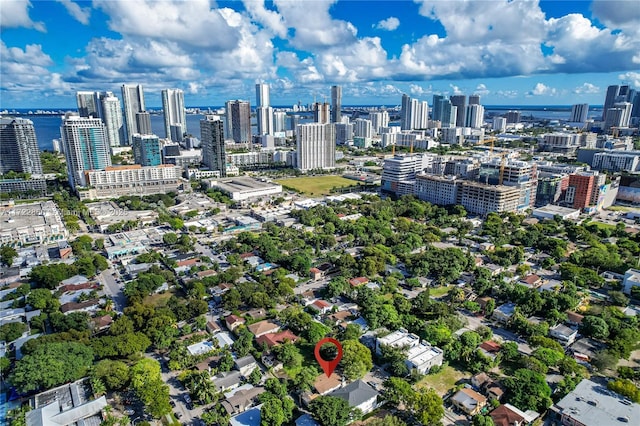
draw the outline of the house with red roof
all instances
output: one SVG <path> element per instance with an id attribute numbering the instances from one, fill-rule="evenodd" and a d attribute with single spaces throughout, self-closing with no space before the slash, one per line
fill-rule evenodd
<path id="1" fill-rule="evenodd" d="M 369 279 L 366 277 L 357 277 L 349 280 L 349 284 L 353 287 L 356 287 L 369 283 Z"/>
<path id="2" fill-rule="evenodd" d="M 267 333 L 255 339 L 259 346 L 266 344 L 268 348 L 271 348 L 278 345 L 283 343 L 286 341 L 293 342 L 298 341 L 299 337 L 289 330 L 285 330 L 277 333 Z"/>
<path id="3" fill-rule="evenodd" d="M 243 318 L 233 314 L 231 315 L 230 315 L 225 318 L 225 322 L 227 327 L 230 331 L 234 331 L 237 327 L 243 324 L 247 321 Z"/>

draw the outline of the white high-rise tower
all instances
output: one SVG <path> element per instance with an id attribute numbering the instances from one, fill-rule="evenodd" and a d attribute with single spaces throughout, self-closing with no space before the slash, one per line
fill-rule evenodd
<path id="1" fill-rule="evenodd" d="M 165 135 L 166 138 L 171 138 L 171 126 L 181 126 L 182 134 L 186 133 L 187 130 L 186 125 L 186 113 L 184 101 L 184 92 L 179 89 L 164 89 L 162 92 L 162 100 L 164 117 Z"/>
<path id="2" fill-rule="evenodd" d="M 310 123 L 306 124 L 298 125 L 296 131 L 296 137 L 297 147 L 296 151 L 297 157 L 297 168 L 303 171 L 318 169 L 335 168 L 335 124 Z"/>

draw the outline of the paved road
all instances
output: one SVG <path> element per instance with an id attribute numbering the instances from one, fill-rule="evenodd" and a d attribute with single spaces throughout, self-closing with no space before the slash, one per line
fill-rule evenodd
<path id="1" fill-rule="evenodd" d="M 98 280 L 103 286 L 104 292 L 111 297 L 114 303 L 114 311 L 122 313 L 126 304 L 126 297 L 122 290 L 122 285 L 118 283 L 113 275 L 115 271 L 111 268 L 101 272 L 98 276 Z"/>

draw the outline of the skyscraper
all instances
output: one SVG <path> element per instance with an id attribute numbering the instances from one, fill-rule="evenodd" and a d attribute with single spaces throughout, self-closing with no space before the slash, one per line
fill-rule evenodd
<path id="1" fill-rule="evenodd" d="M 270 89 L 268 84 L 260 83 L 256 85 L 256 113 L 257 131 L 258 135 L 268 135 L 273 134 L 274 130 L 273 117 L 273 108 L 269 105 L 270 99 Z"/>
<path id="2" fill-rule="evenodd" d="M 178 125 L 182 127 L 182 134 L 186 133 L 187 130 L 186 125 L 186 113 L 184 101 L 184 92 L 179 89 L 165 89 L 161 91 L 164 117 L 165 133 L 165 138 L 172 138 L 171 127 L 173 125 Z"/>
<path id="3" fill-rule="evenodd" d="M 158 136 L 151 134 L 134 134 L 133 137 L 132 146 L 135 163 L 144 166 L 156 166 L 162 164 L 162 159 L 160 143 Z"/>
<path id="4" fill-rule="evenodd" d="M 463 127 L 465 122 L 466 104 L 466 95 L 451 95 L 450 98 L 451 104 L 456 107 L 456 114 L 455 127 Z"/>
<path id="5" fill-rule="evenodd" d="M 387 111 L 378 112 L 370 113 L 370 118 L 372 122 L 373 130 L 378 135 L 381 127 L 388 127 L 389 123 L 389 115 Z"/>
<path id="6" fill-rule="evenodd" d="M 311 123 L 299 125 L 296 130 L 296 142 L 297 168 L 303 171 L 318 169 L 335 168 L 335 126 L 331 124 Z"/>
<path id="7" fill-rule="evenodd" d="M 342 87 L 335 85 L 331 87 L 331 123 L 337 123 L 341 122 L 342 93 Z"/>
<path id="8" fill-rule="evenodd" d="M 33 123 L 31 120 L 19 118 L 0 118 L 0 175 L 10 171 L 38 175 L 43 173 L 39 150 Z"/>
<path id="9" fill-rule="evenodd" d="M 221 177 L 226 176 L 226 156 L 225 145 L 224 128 L 223 123 L 218 116 L 209 115 L 200 121 L 201 140 L 203 164 L 211 170 L 219 171 Z"/>
<path id="10" fill-rule="evenodd" d="M 432 120 L 437 121 L 442 121 L 441 105 L 441 101 L 445 100 L 444 96 L 440 95 L 433 95 L 432 104 Z"/>
<path id="11" fill-rule="evenodd" d="M 606 121 L 608 109 L 612 108 L 614 103 L 615 103 L 619 93 L 620 86 L 616 85 L 610 85 L 607 89 L 605 100 L 603 105 L 603 109 L 602 120 Z"/>
<path id="12" fill-rule="evenodd" d="M 77 91 L 76 96 L 78 111 L 80 117 L 85 117 L 102 118 L 100 111 L 101 106 L 98 97 L 99 92 L 87 91 Z"/>
<path id="13" fill-rule="evenodd" d="M 608 109 L 607 111 L 605 123 L 605 129 L 609 130 L 613 127 L 624 128 L 629 127 L 631 116 L 632 104 L 628 102 L 618 102 L 614 103 L 613 107 Z"/>
<path id="14" fill-rule="evenodd" d="M 316 123 L 325 124 L 330 123 L 331 118 L 330 113 L 330 108 L 329 104 L 325 102 L 321 103 L 317 102 L 318 103 L 314 103 L 314 122 Z"/>
<path id="15" fill-rule="evenodd" d="M 441 125 L 444 128 L 456 127 L 457 111 L 457 107 L 453 105 L 449 99 L 442 97 L 439 102 L 439 113 L 440 117 Z"/>
<path id="16" fill-rule="evenodd" d="M 403 93 L 401 103 L 401 120 L 400 122 L 402 130 L 411 130 L 413 121 L 412 118 L 412 100 L 410 96 Z"/>
<path id="17" fill-rule="evenodd" d="M 474 95 L 469 95 L 469 105 L 480 105 L 480 95 L 476 94 L 472 94 Z"/>
<path id="18" fill-rule="evenodd" d="M 139 134 L 152 134 L 150 114 L 146 111 L 140 111 L 135 114 L 136 124 L 137 129 Z"/>
<path id="19" fill-rule="evenodd" d="M 428 122 L 429 110 L 428 103 L 425 101 L 412 100 L 412 129 L 428 129 Z"/>
<path id="20" fill-rule="evenodd" d="M 588 115 L 589 105 L 585 103 L 586 104 L 574 104 L 571 111 L 570 122 L 581 123 L 586 122 Z"/>
<path id="21" fill-rule="evenodd" d="M 477 128 L 481 128 L 484 123 L 484 106 L 477 104 L 470 104 L 466 107 L 467 111 L 465 117 L 464 127 Z"/>
<path id="22" fill-rule="evenodd" d="M 278 112 L 274 112 L 274 132 L 285 132 L 286 130 L 286 116 L 287 118 L 286 112 L 280 111 L 276 111 Z"/>
<path id="23" fill-rule="evenodd" d="M 101 170 L 111 165 L 110 149 L 107 139 L 105 126 L 100 119 L 82 117 L 68 112 L 63 119 L 61 131 L 68 172 L 69 183 L 74 190 L 78 187 L 86 186 L 85 171 L 90 170 Z"/>
<path id="24" fill-rule="evenodd" d="M 247 143 L 251 141 L 251 116 L 250 105 L 249 101 L 235 100 L 226 102 L 226 122 L 227 126 L 226 131 L 226 138 L 231 139 L 236 143 Z"/>
<path id="25" fill-rule="evenodd" d="M 99 96 L 101 107 L 101 117 L 106 128 L 108 141 L 111 147 L 116 147 L 121 145 L 125 139 L 124 136 L 124 129 L 122 119 L 122 114 L 120 100 L 111 92 L 102 92 Z"/>
<path id="26" fill-rule="evenodd" d="M 131 146 L 133 134 L 138 133 L 143 134 L 138 127 L 136 116 L 137 113 L 142 112 L 146 110 L 145 105 L 143 89 L 142 85 L 126 85 L 126 84 L 121 87 L 122 93 L 125 121 L 126 144 Z"/>
<path id="27" fill-rule="evenodd" d="M 354 122 L 353 126 L 354 130 L 354 136 L 366 138 L 372 138 L 373 134 L 372 122 L 369 120 L 358 118 Z"/>

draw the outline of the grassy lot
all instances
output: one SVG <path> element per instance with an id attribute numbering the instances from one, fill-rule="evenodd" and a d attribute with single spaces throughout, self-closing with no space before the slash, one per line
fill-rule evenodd
<path id="1" fill-rule="evenodd" d="M 450 389 L 454 388 L 456 384 L 459 380 L 469 376 L 466 374 L 457 370 L 450 366 L 447 366 L 439 372 L 435 374 L 426 376 L 415 385 L 419 388 L 422 387 L 429 387 L 434 388 L 441 397 L 445 395 Z"/>
<path id="2" fill-rule="evenodd" d="M 321 176 L 315 176 L 291 178 L 277 180 L 275 181 L 287 189 L 294 190 L 303 194 L 310 196 L 329 195 L 332 188 L 338 188 L 356 185 L 357 181 L 344 178 L 340 176 L 332 175 L 323 175 Z"/>
<path id="3" fill-rule="evenodd" d="M 596 221 L 591 221 L 593 222 L 590 222 L 586 225 L 596 225 L 599 230 L 608 229 L 612 230 L 612 231 L 616 229 L 616 226 L 614 225 Z"/>
<path id="4" fill-rule="evenodd" d="M 161 307 L 166 305 L 169 299 L 173 294 L 171 291 L 165 291 L 167 292 L 155 294 L 147 296 L 143 299 L 143 305 L 149 305 L 155 307 Z"/>
<path id="5" fill-rule="evenodd" d="M 447 293 L 451 287 L 449 286 L 440 286 L 442 287 L 430 288 L 429 291 L 429 295 L 433 297 L 438 298 L 447 294 Z"/>

